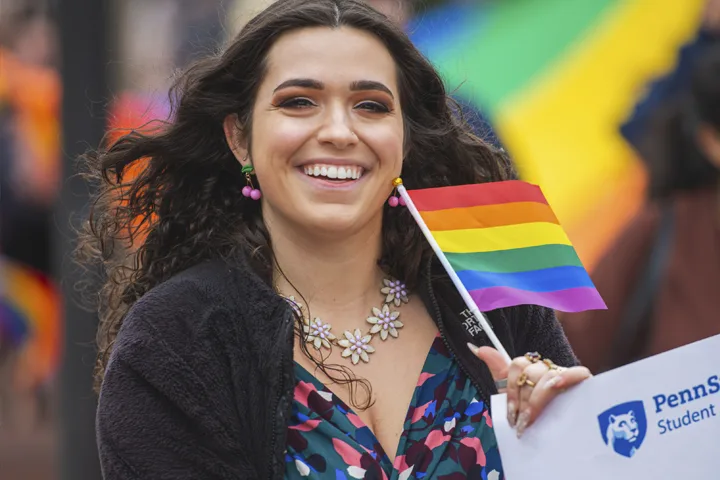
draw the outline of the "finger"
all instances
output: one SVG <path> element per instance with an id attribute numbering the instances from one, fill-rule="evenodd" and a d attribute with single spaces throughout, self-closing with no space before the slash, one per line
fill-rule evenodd
<path id="1" fill-rule="evenodd" d="M 486 346 L 478 348 L 471 344 L 468 344 L 468 346 L 478 358 L 486 364 L 490 371 L 494 380 L 502 380 L 507 378 L 509 367 L 502 354 L 499 353 L 496 349 Z"/>
<path id="2" fill-rule="evenodd" d="M 552 389 L 564 391 L 571 387 L 576 385 L 593 376 L 589 369 L 583 366 L 578 366 L 567 369 L 561 369 L 559 374 L 556 379 L 552 380 L 549 384 L 544 387 L 547 389 Z"/>
<path id="3" fill-rule="evenodd" d="M 529 424 L 532 413 L 532 409 L 530 404 L 530 400 L 534 390 L 537 388 L 537 385 L 548 371 L 549 367 L 541 362 L 531 364 L 523 371 L 527 375 L 527 379 L 535 385 L 527 385 L 520 387 L 520 393 L 518 405 L 518 414 L 516 430 L 518 437 L 520 437 Z"/>
<path id="4" fill-rule="evenodd" d="M 515 428 L 518 412 L 520 393 L 520 388 L 517 384 L 518 379 L 525 368 L 532 364 L 530 361 L 524 357 L 518 357 L 513 360 L 509 368 L 507 378 L 508 378 L 506 394 L 507 394 L 507 416 L 510 426 Z"/>
<path id="5" fill-rule="evenodd" d="M 527 421 L 523 427 L 523 431 L 535 422 L 538 417 L 552 400 L 567 389 L 580 383 L 592 376 L 589 370 L 584 367 L 575 367 L 565 370 L 560 370 L 552 369 L 547 371 L 532 390 L 523 412 L 527 412 Z M 518 423 L 518 436 L 522 435 L 519 418 Z"/>
<path id="6" fill-rule="evenodd" d="M 553 388 L 553 384 L 562 378 L 562 373 L 557 370 L 549 370 L 543 376 L 534 388 L 528 401 L 527 409 L 528 415 L 527 422 L 523 428 L 526 428 L 532 425 L 541 413 L 547 407 L 548 403 L 563 391 L 558 388 Z M 518 435 L 523 435 L 519 431 Z"/>

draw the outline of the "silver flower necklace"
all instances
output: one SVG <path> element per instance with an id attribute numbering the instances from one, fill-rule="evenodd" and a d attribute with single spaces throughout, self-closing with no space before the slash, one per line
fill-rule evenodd
<path id="1" fill-rule="evenodd" d="M 365 335 L 358 327 L 352 332 L 346 329 L 339 340 L 332 332 L 332 325 L 316 317 L 311 321 L 304 313 L 304 307 L 292 296 L 282 296 L 288 301 L 295 312 L 303 318 L 303 327 L 304 341 L 312 346 L 317 350 L 325 349 L 332 350 L 333 344 L 345 349 L 340 353 L 343 358 L 349 358 L 355 366 L 360 360 L 368 364 L 371 354 L 376 351 L 371 342 L 377 334 L 384 343 L 389 337 L 398 338 L 399 334 L 398 330 L 405 325 L 399 320 L 400 312 L 391 310 L 391 306 L 398 307 L 409 302 L 408 296 L 409 292 L 405 284 L 398 280 L 384 278 L 380 291 L 385 296 L 381 308 L 372 307 L 372 315 L 367 317 L 366 321 L 370 326 Z"/>

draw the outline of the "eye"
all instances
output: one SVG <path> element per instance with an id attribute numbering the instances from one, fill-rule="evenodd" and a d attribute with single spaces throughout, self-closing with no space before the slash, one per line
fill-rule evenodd
<path id="1" fill-rule="evenodd" d="M 309 108 L 317 105 L 311 100 L 307 98 L 301 97 L 298 97 L 289 99 L 279 102 L 279 104 L 275 107 L 282 108 L 298 109 Z"/>
<path id="2" fill-rule="evenodd" d="M 382 103 L 375 101 L 365 101 L 358 104 L 355 108 L 358 109 L 365 110 L 370 112 L 379 113 L 390 113 L 390 108 L 386 105 Z"/>

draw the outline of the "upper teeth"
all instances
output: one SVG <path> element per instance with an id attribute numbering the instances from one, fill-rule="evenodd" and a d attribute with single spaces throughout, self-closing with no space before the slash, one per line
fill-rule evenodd
<path id="1" fill-rule="evenodd" d="M 317 164 L 303 166 L 305 174 L 312 176 L 321 176 L 333 179 L 357 179 L 361 177 L 364 171 L 363 167 L 357 166 L 341 166 Z"/>

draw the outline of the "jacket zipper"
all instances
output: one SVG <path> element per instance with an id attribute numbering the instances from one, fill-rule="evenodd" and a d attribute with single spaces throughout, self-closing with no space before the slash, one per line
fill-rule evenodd
<path id="1" fill-rule="evenodd" d="M 484 392 L 467 369 L 448 341 L 445 334 L 444 323 L 441 313 L 432 288 L 432 284 L 430 279 L 431 269 L 431 262 L 428 262 L 428 291 L 430 300 L 432 304 L 439 332 L 446 347 L 454 356 L 461 370 L 470 381 L 472 385 L 476 388 L 478 394 L 481 398 L 487 408 L 489 408 L 489 399 L 485 396 Z"/>

